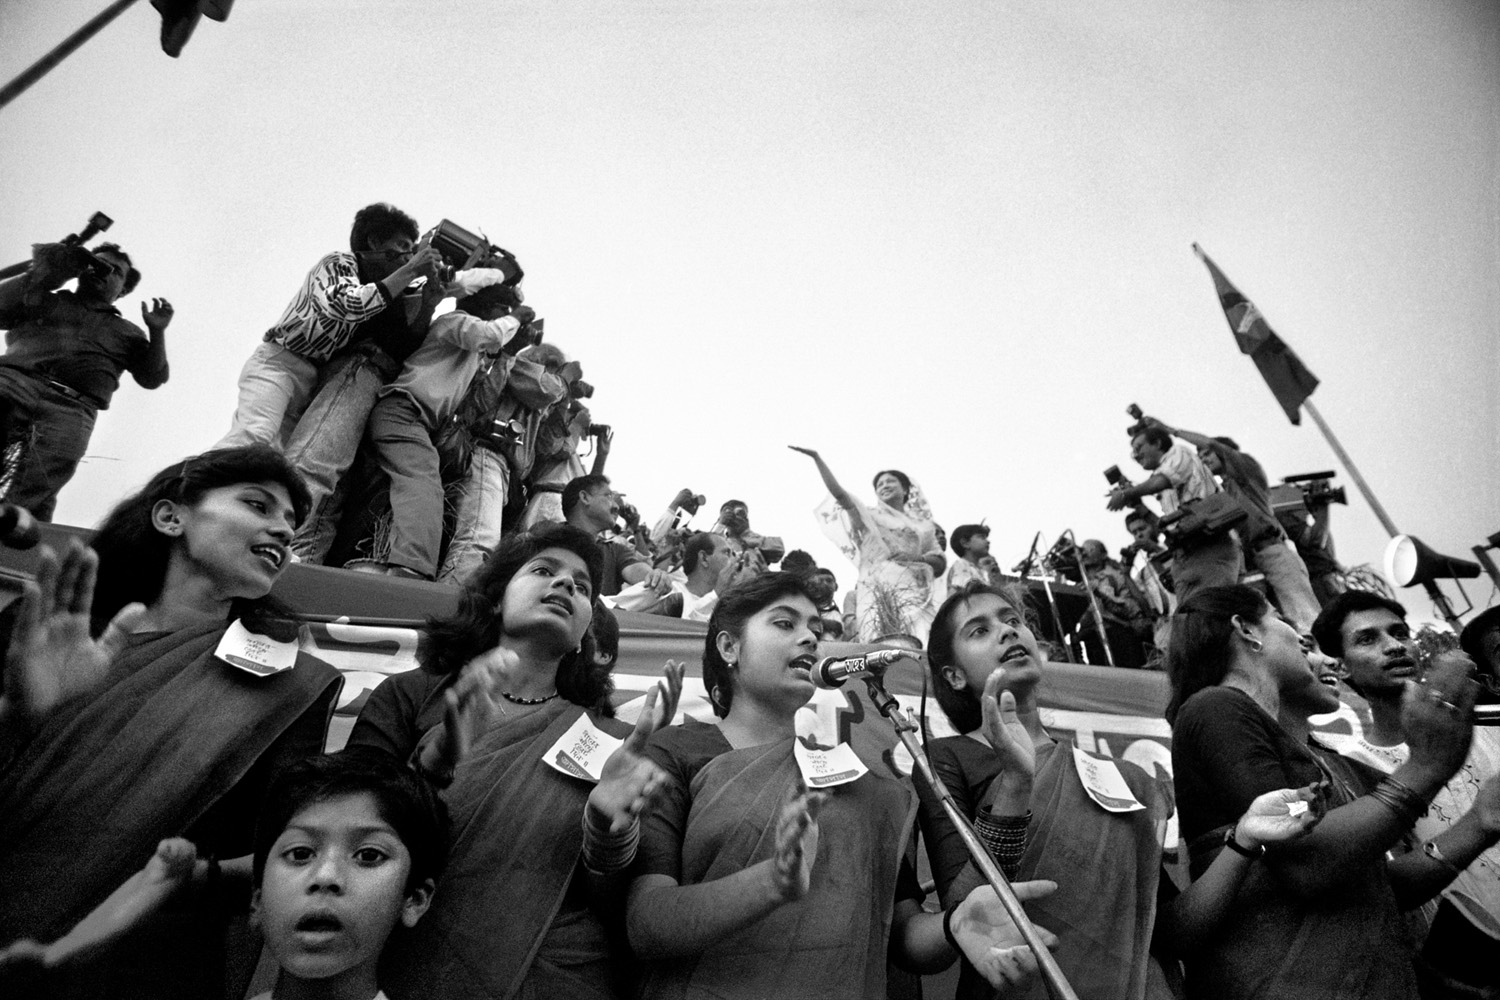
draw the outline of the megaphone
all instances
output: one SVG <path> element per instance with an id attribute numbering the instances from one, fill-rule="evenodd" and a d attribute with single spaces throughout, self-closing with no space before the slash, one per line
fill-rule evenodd
<path id="1" fill-rule="evenodd" d="M 1397 587 L 1406 587 L 1424 585 L 1438 579 L 1474 578 L 1480 574 L 1480 566 L 1475 562 L 1437 553 L 1415 536 L 1397 535 L 1388 543 L 1384 555 L 1385 568 L 1388 577 Z"/>

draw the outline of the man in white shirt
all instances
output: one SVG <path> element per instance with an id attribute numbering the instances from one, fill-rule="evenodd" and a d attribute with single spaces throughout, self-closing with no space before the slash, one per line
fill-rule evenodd
<path id="1" fill-rule="evenodd" d="M 1115 486 L 1108 495 L 1107 508 L 1117 511 L 1139 503 L 1144 497 L 1154 495 L 1164 515 L 1171 513 L 1186 503 L 1217 493 L 1220 488 L 1194 448 L 1173 439 L 1156 425 L 1132 428 L 1132 458 L 1151 474 L 1145 482 L 1132 486 Z M 1178 602 L 1186 601 L 1196 590 L 1238 583 L 1242 565 L 1239 546 L 1231 531 L 1193 539 L 1189 544 L 1174 545 L 1172 570 Z"/>

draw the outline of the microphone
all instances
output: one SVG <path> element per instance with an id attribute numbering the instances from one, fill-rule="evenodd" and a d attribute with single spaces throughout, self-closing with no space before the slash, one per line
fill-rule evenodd
<path id="1" fill-rule="evenodd" d="M 815 686 L 825 689 L 841 688 L 849 677 L 871 675 L 878 678 L 883 675 L 891 664 L 901 659 L 917 659 L 917 654 L 912 651 L 903 649 L 887 649 L 845 657 L 826 657 L 818 661 L 810 670 L 810 675 Z"/>
<path id="2" fill-rule="evenodd" d="M 28 549 L 37 545 L 40 539 L 40 531 L 38 523 L 27 509 L 16 505 L 0 503 L 0 545 L 15 549 Z"/>

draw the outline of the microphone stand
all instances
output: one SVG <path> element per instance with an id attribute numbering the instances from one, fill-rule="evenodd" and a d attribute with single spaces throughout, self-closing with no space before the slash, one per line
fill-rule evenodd
<path id="1" fill-rule="evenodd" d="M 899 703 L 884 688 L 880 676 L 869 674 L 864 676 L 871 702 L 892 724 L 898 737 L 912 758 L 915 768 L 940 802 L 962 839 L 972 859 L 995 891 L 1002 905 L 1036 958 L 1052 1000 L 1078 1000 L 1078 996 L 1035 929 L 1007 879 L 995 863 L 973 829 L 972 825 L 959 809 L 947 787 L 938 779 L 914 734 L 915 726 L 901 713 Z"/>
<path id="2" fill-rule="evenodd" d="M 1110 667 L 1116 666 L 1101 610 L 1095 591 L 1081 557 L 1081 552 L 1071 529 L 1067 529 L 1063 535 L 1070 539 L 1073 555 L 1090 602 L 1095 623 L 1106 657 L 1107 662 Z"/>

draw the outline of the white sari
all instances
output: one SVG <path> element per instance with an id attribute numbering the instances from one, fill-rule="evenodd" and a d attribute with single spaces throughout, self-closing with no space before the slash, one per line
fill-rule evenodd
<path id="1" fill-rule="evenodd" d="M 852 510 L 843 508 L 830 496 L 814 510 L 822 530 L 857 567 L 855 636 L 845 636 L 846 641 L 872 642 L 899 635 L 912 636 L 924 645 L 936 609 L 933 603 L 934 573 L 929 565 L 914 561 L 931 554 L 940 554 L 932 515 L 918 485 L 913 484 L 903 511 L 878 501 L 872 506 L 860 505 Z M 911 563 L 897 562 L 898 557 L 915 560 Z"/>

